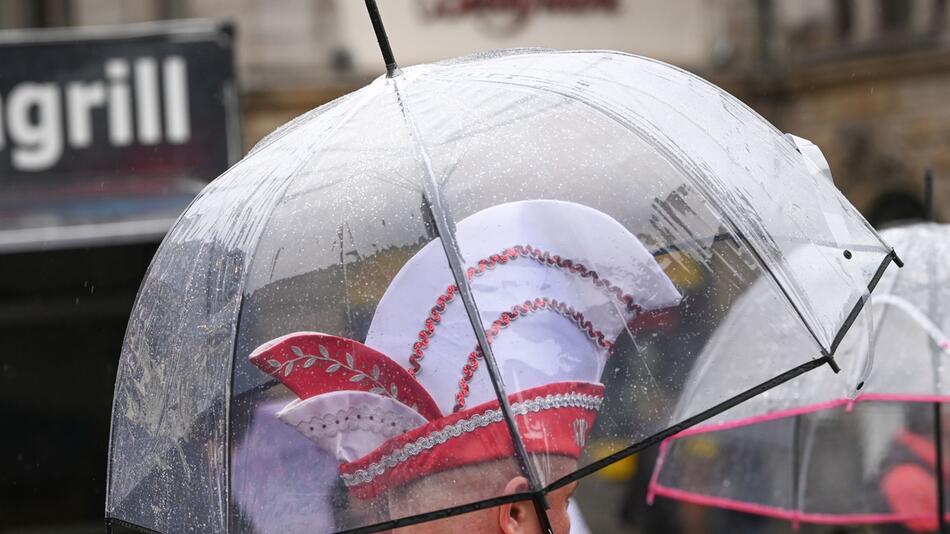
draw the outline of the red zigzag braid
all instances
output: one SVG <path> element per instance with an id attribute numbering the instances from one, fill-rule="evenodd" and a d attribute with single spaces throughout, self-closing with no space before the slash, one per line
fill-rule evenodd
<path id="1" fill-rule="evenodd" d="M 502 312 L 499 318 L 494 321 L 486 333 L 489 343 L 493 342 L 500 332 L 520 317 L 540 311 L 553 311 L 569 319 L 583 331 L 587 336 L 610 354 L 613 350 L 613 343 L 607 340 L 603 332 L 595 329 L 590 321 L 585 318 L 583 314 L 565 303 L 545 297 L 540 297 L 515 306 L 508 312 Z M 468 360 L 463 369 L 453 413 L 464 409 L 466 399 L 469 393 L 469 384 L 478 368 L 478 362 L 483 356 L 480 348 L 476 347 L 468 356 Z"/>
<path id="2" fill-rule="evenodd" d="M 467 268 L 466 275 L 468 280 L 481 275 L 497 266 L 524 257 L 531 259 L 543 264 L 562 269 L 591 281 L 594 286 L 605 290 L 616 298 L 628 312 L 638 312 L 642 309 L 636 304 L 633 297 L 599 275 L 596 271 L 588 269 L 585 265 L 528 245 L 516 245 L 478 261 L 475 267 Z M 410 364 L 409 372 L 413 377 L 421 371 L 421 362 L 430 339 L 434 334 L 448 303 L 452 302 L 458 290 L 457 285 L 453 284 L 447 287 L 446 291 L 437 298 L 436 303 L 430 310 L 429 315 L 425 320 L 423 329 L 418 332 L 417 341 L 413 344 L 409 360 Z"/>

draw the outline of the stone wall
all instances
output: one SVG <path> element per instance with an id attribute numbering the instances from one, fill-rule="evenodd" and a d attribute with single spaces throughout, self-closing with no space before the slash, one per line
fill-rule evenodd
<path id="1" fill-rule="evenodd" d="M 931 167 L 936 175 L 935 204 L 937 215 L 950 219 L 950 50 L 937 49 L 875 55 L 793 68 L 766 80 L 736 77 L 718 80 L 781 129 L 809 139 L 821 147 L 831 166 L 837 185 L 859 209 L 875 222 L 910 216 L 922 207 L 923 175 L 926 168 Z"/>

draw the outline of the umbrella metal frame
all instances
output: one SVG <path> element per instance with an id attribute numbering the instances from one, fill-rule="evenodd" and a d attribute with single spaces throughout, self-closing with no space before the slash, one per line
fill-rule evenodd
<path id="1" fill-rule="evenodd" d="M 549 507 L 546 495 L 609 465 L 657 444 L 802 374 L 827 364 L 835 372 L 840 371 L 834 359 L 835 350 L 868 300 L 865 294 L 857 301 L 837 332 L 829 349 L 821 348 L 819 357 L 807 361 L 703 411 L 608 456 L 593 462 L 545 486 L 530 461 L 512 413 L 491 347 L 482 329 L 473 328 L 500 405 L 500 411 L 511 436 L 519 466 L 529 482 L 529 491 L 506 495 L 343 531 L 344 534 L 377 532 L 445 518 L 516 502 L 533 501 L 542 530 L 547 533 L 553 532 L 546 511 Z M 479 324 L 479 314 L 470 285 L 467 280 L 455 236 L 455 221 L 442 202 L 441 193 L 428 156 L 421 143 L 415 143 L 421 160 L 425 164 L 426 178 L 423 189 L 423 204 L 435 227 L 436 233 L 440 238 L 467 314 L 473 325 Z M 400 73 L 375 0 L 364 0 L 386 67 L 386 76 L 393 79 Z M 868 283 L 868 293 L 872 292 L 892 261 L 901 268 L 903 263 L 891 248 Z M 730 240 L 747 245 L 770 276 L 774 277 L 767 265 L 738 229 L 733 229 L 733 235 L 722 233 L 713 237 L 713 241 Z M 114 517 L 106 517 L 106 529 L 109 534 L 118 526 L 149 534 L 162 534 Z M 692 248 L 697 243 L 681 243 L 653 251 L 654 256 Z M 411 135 L 418 138 L 418 132 L 406 106 L 401 107 Z M 398 81 L 396 85 L 397 98 L 401 98 Z M 850 258 L 850 252 L 845 250 L 845 256 Z M 804 324 L 812 334 L 810 325 Z"/>
<path id="2" fill-rule="evenodd" d="M 935 490 L 938 533 L 948 534 L 948 514 L 946 510 L 946 481 L 942 415 L 944 402 L 950 402 L 947 396 L 938 394 L 942 388 L 939 373 L 934 373 L 934 395 L 921 395 L 863 394 L 851 399 L 841 399 L 732 422 L 707 428 L 697 427 L 679 437 L 729 429 L 786 417 L 793 417 L 791 462 L 792 466 L 792 494 L 793 504 L 790 510 L 774 508 L 702 495 L 682 490 L 660 486 L 657 480 L 669 441 L 662 444 L 659 463 L 651 480 L 647 498 L 649 503 L 658 495 L 707 506 L 719 507 L 782 519 L 790 520 L 796 526 L 801 522 L 833 525 L 895 523 L 909 518 L 871 514 L 836 517 L 801 513 L 803 499 L 802 444 L 802 416 L 809 413 L 845 405 L 850 409 L 855 403 L 863 401 L 906 402 L 928 404 L 932 405 L 935 464 Z M 933 172 L 928 167 L 924 176 L 924 208 L 925 220 L 932 223 L 938 222 L 935 213 L 933 190 Z M 932 365 L 938 370 L 940 364 L 941 352 L 934 343 L 931 348 Z M 934 316 L 937 303 L 937 293 L 930 292 L 927 316 Z M 860 391 L 864 384 L 862 380 L 855 389 Z M 835 339 L 843 337 L 844 329 Z M 929 273 L 937 272 L 932 265 Z"/>
<path id="3" fill-rule="evenodd" d="M 518 456 L 525 474 L 532 474 L 533 480 L 530 491 L 506 495 L 416 515 L 343 531 L 342 534 L 369 533 L 383 531 L 441 519 L 516 502 L 533 501 L 542 526 L 546 532 L 551 532 L 549 521 L 545 512 L 547 508 L 546 495 L 609 465 L 662 442 L 684 431 L 716 416 L 764 392 L 826 364 L 834 368 L 833 351 L 822 350 L 820 357 L 810 360 L 746 390 L 716 405 L 610 455 L 589 464 L 543 487 L 532 471 L 518 433 L 514 429 L 514 420 L 507 402 L 502 403 L 502 413 L 510 430 L 517 450 L 522 449 Z M 868 284 L 868 291 L 872 293 L 891 261 L 902 267 L 904 265 L 892 249 L 886 256 Z M 111 534 L 115 525 L 147 534 L 163 534 L 157 531 L 113 517 L 106 517 L 106 532 Z M 842 325 L 835 339 L 840 339 L 851 327 L 868 298 L 864 297 L 858 300 Z M 499 389 L 502 393 L 499 398 L 507 400 L 507 396 L 503 395 L 504 386 L 496 381 L 497 366 L 493 360 L 489 360 L 491 349 L 486 339 L 486 365 L 494 369 L 490 372 L 497 394 Z M 461 294 L 463 286 L 470 292 L 466 278 L 462 275 L 465 284 L 459 284 Z M 669 249 L 660 249 L 652 253 L 658 255 L 668 253 Z M 440 225 L 446 230 L 451 220 L 447 218 Z M 941 403 L 935 402 L 935 410 L 939 412 Z M 472 309 L 478 318 L 477 309 L 471 301 Z M 680 246 L 678 250 L 688 249 L 688 246 Z M 455 235 L 446 231 L 446 235 Z M 936 425 L 941 425 L 938 418 Z"/>
<path id="4" fill-rule="evenodd" d="M 662 442 L 684 431 L 716 416 L 760 394 L 810 371 L 827 364 L 835 369 L 833 355 L 837 344 L 833 344 L 831 351 L 822 350 L 820 357 L 807 361 L 701 412 L 610 455 L 593 462 L 545 486 L 541 486 L 529 463 L 518 433 L 514 429 L 514 420 L 507 402 L 502 402 L 502 412 L 508 426 L 525 474 L 532 474 L 533 480 L 530 491 L 510 494 L 407 517 L 392 520 L 343 531 L 342 534 L 373 533 L 423 523 L 516 502 L 533 501 L 542 526 L 546 528 L 545 532 L 552 532 L 547 514 L 546 495 L 609 465 Z M 868 293 L 873 292 L 891 261 L 902 268 L 903 263 L 892 248 L 885 257 L 868 284 Z M 484 333 L 478 338 L 481 346 L 485 346 L 486 364 L 490 369 L 492 380 L 500 399 L 506 400 L 503 384 L 496 382 L 497 370 L 489 343 L 481 344 Z M 111 534 L 115 525 L 147 534 L 163 534 L 157 531 L 113 517 L 105 517 L 106 531 Z M 836 335 L 835 339 L 840 340 L 853 324 L 868 298 L 864 296 L 857 301 Z M 454 232 L 445 232 L 452 226 L 451 219 L 442 213 L 443 221 L 438 224 L 447 235 L 454 236 Z M 466 283 L 459 285 L 461 294 L 463 286 L 472 297 L 464 273 L 460 279 Z M 472 305 L 472 312 L 478 317 L 474 302 L 466 302 L 466 311 Z M 654 256 L 669 253 L 668 248 L 653 251 Z M 454 250 L 445 240 L 447 252 Z M 690 246 L 679 246 L 678 250 L 687 250 Z M 459 258 L 456 251 L 450 257 Z M 433 219 L 440 219 L 432 212 Z M 426 206 L 432 207 L 427 199 Z M 938 401 L 936 410 L 940 410 Z"/>
<path id="5" fill-rule="evenodd" d="M 935 468 L 935 476 L 937 503 L 937 511 L 939 530 L 940 534 L 947 534 L 947 524 L 944 510 L 945 506 L 944 467 L 942 429 L 942 402 L 933 402 L 934 430 L 934 441 L 936 461 Z M 926 221 L 936 222 L 933 189 L 934 185 L 932 169 L 928 168 L 925 172 L 924 181 L 924 200 Z M 928 304 L 930 315 L 933 316 L 935 305 L 936 294 L 931 292 Z M 932 349 L 932 355 L 934 369 L 939 369 L 939 351 Z M 940 391 L 939 373 L 934 373 L 934 391 Z M 934 273 L 933 268 L 929 272 Z"/>

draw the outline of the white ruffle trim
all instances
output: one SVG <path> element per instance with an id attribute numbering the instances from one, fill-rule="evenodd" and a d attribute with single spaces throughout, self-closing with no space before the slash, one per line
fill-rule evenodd
<path id="1" fill-rule="evenodd" d="M 450 440 L 503 420 L 501 409 L 491 409 L 484 412 L 476 414 L 421 437 L 403 446 L 384 456 L 377 462 L 371 464 L 365 469 L 358 470 L 351 474 L 343 473 L 341 477 L 347 487 L 353 487 L 370 482 L 403 462 Z M 576 393 L 554 394 L 512 404 L 511 409 L 513 415 L 520 415 L 552 409 L 571 407 L 598 411 L 603 401 L 603 397 Z"/>

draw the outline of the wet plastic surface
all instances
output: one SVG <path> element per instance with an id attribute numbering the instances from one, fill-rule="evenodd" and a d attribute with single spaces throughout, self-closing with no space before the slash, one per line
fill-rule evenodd
<path id="1" fill-rule="evenodd" d="M 727 93 L 687 73 L 652 60 L 610 52 L 511 51 L 410 68 L 305 115 L 275 132 L 201 194 L 166 238 L 144 282 L 128 330 L 116 388 L 106 516 L 163 532 L 285 532 L 353 529 L 554 487 L 597 459 L 583 451 L 592 440 L 632 446 L 773 377 L 826 354 L 876 272 L 890 261 L 889 249 L 831 183 L 787 138 Z M 760 329 L 740 331 L 736 347 L 714 364 L 743 372 L 691 381 L 710 336 L 726 322 L 750 322 L 765 312 L 772 320 Z M 790 331 L 799 344 L 763 365 L 760 353 L 743 348 Z M 752 287 L 761 306 L 739 306 Z M 372 414 L 385 414 L 391 427 L 363 420 Z M 551 521 L 557 524 L 562 510 L 552 507 Z"/>
<path id="2" fill-rule="evenodd" d="M 943 426 L 942 439 L 946 444 L 947 428 L 946 403 L 950 398 L 946 359 L 950 352 L 948 295 L 950 231 L 946 225 L 927 223 L 890 229 L 881 233 L 908 265 L 884 274 L 860 317 L 845 337 L 838 352 L 839 359 L 853 364 L 839 376 L 809 373 L 776 388 L 705 423 L 664 444 L 652 491 L 658 495 L 796 521 L 829 524 L 865 524 L 892 523 L 937 528 L 937 486 L 936 465 L 936 427 Z M 785 336 L 774 345 L 758 339 L 755 346 L 772 357 L 783 354 L 797 342 Z"/>

